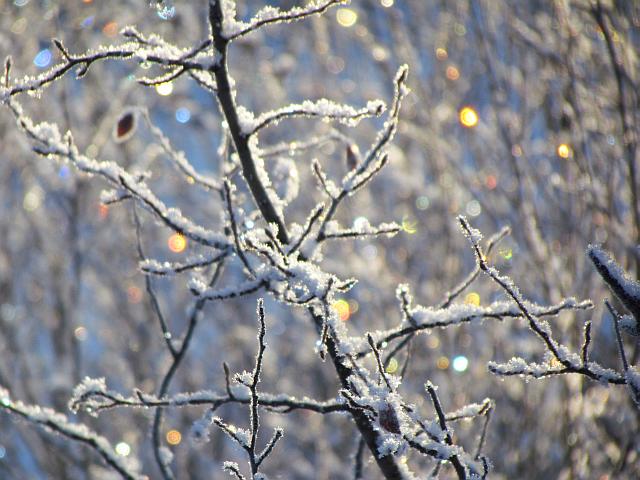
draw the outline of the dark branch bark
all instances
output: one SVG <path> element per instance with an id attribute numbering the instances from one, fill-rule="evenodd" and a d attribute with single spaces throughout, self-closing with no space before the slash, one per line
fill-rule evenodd
<path id="1" fill-rule="evenodd" d="M 275 223 L 278 227 L 278 238 L 281 243 L 289 244 L 289 237 L 283 220 L 279 215 L 269 197 L 265 187 L 260 180 L 253 155 L 249 146 L 249 137 L 243 133 L 240 125 L 232 89 L 228 73 L 227 56 L 229 41 L 221 35 L 223 15 L 220 1 L 210 2 L 209 17 L 213 38 L 213 45 L 218 58 L 211 71 L 216 80 L 217 88 L 217 98 L 230 131 L 242 168 L 243 175 L 248 185 L 256 204 L 267 223 Z"/>

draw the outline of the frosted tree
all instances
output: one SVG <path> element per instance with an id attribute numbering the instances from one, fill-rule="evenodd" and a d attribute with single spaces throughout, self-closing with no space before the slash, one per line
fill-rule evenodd
<path id="1" fill-rule="evenodd" d="M 591 241 L 623 254 L 631 271 L 637 244 L 635 54 L 632 47 L 638 14 L 632 7 L 585 4 L 515 6 L 502 10 L 490 2 L 353 2 L 318 0 L 303 5 L 211 0 L 207 2 L 158 2 L 134 16 L 127 8 L 88 6 L 73 28 L 49 31 L 52 43 L 23 52 L 4 41 L 8 54 L 0 89 L 5 137 L 13 148 L 3 165 L 7 215 L 3 215 L 2 353 L 16 365 L 0 367 L 2 429 L 0 471 L 9 476 L 76 478 L 211 477 L 212 467 L 241 479 L 281 475 L 293 478 L 485 478 L 494 474 L 534 478 L 553 472 L 580 476 L 607 472 L 634 475 L 634 428 L 606 427 L 615 416 L 601 390 L 607 383 L 622 416 L 633 418 L 640 393 L 636 364 L 637 285 L 619 265 Z M 592 339 L 593 302 L 570 297 L 603 298 L 606 283 L 622 306 L 606 303 L 611 337 Z M 3 21 L 11 34 L 22 36 L 39 7 L 16 1 Z M 600 82 L 614 94 L 611 106 L 589 103 L 589 92 Z M 43 18 L 64 20 L 76 6 L 63 4 L 48 9 Z M 35 52 L 36 74 L 22 77 L 20 60 Z M 495 377 L 561 377 L 529 385 L 517 378 L 495 383 Z M 542 398 L 550 384 L 539 425 L 530 399 Z M 622 167 L 605 161 L 609 148 L 623 154 Z M 496 234 L 483 241 L 475 223 Z M 621 364 L 605 361 L 612 348 Z M 577 220 L 588 215 L 594 219 L 586 228 Z M 559 15 L 561 28 L 543 20 Z M 593 68 L 608 57 L 612 68 Z M 474 63 L 473 39 L 482 62 Z M 588 463 L 574 459 L 586 450 Z"/>

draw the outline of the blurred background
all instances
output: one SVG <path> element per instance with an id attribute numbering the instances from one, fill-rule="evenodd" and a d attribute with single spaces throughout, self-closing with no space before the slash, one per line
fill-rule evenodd
<path id="1" fill-rule="evenodd" d="M 558 339 L 579 351 L 585 321 L 593 320 L 593 359 L 620 370 L 612 323 L 601 302 L 610 295 L 584 253 L 590 243 L 601 244 L 637 278 L 639 231 L 636 166 L 640 116 L 638 53 L 640 49 L 640 5 L 636 2 L 579 0 L 500 2 L 485 0 L 355 0 L 307 21 L 265 28 L 230 45 L 230 72 L 237 82 L 238 103 L 258 113 L 307 99 L 326 98 L 359 106 L 378 97 L 390 104 L 396 68 L 408 63 L 411 93 L 403 104 L 398 133 L 389 151 L 390 163 L 367 189 L 345 202 L 337 217 L 344 226 L 395 221 L 404 227 L 396 237 L 326 243 L 322 266 L 342 278 L 355 277 L 360 283 L 335 305 L 354 334 L 396 326 L 402 317 L 394 291 L 399 283 L 408 283 L 418 305 L 435 305 L 474 268 L 474 257 L 454 218 L 461 213 L 488 236 L 509 224 L 513 233 L 499 244 L 489 260 L 514 279 L 527 299 L 546 305 L 568 296 L 594 300 L 593 311 L 565 313 L 550 322 Z M 65 411 L 73 388 L 84 376 L 106 377 L 108 387 L 126 394 L 134 388 L 155 393 L 170 361 L 139 270 L 131 204 L 101 205 L 99 192 L 109 185 L 34 154 L 6 108 L 0 112 L 0 379 L 16 399 Z M 544 361 L 543 345 L 522 320 L 488 321 L 425 333 L 416 338 L 401 392 L 430 416 L 433 412 L 422 385 L 433 380 L 447 411 L 491 397 L 496 403 L 484 450 L 495 466 L 490 478 L 637 479 L 640 473 L 639 415 L 625 389 L 604 386 L 573 375 L 535 381 L 496 378 L 487 371 L 486 362 L 520 356 L 533 361 Z M 220 176 L 221 117 L 214 97 L 187 77 L 155 87 L 143 87 L 134 80 L 150 67 L 132 62 L 107 62 L 94 65 L 81 81 L 69 75 L 34 97 L 19 97 L 30 117 L 71 130 L 80 149 L 90 156 L 154 174 L 149 182 L 161 198 L 211 229 L 222 225 L 222 204 L 218 196 L 189 184 L 177 173 L 143 121 L 128 141 L 114 142 L 113 128 L 127 108 L 146 107 L 152 120 L 201 172 Z M 50 40 L 59 37 L 72 53 L 123 41 L 119 29 L 134 23 L 142 33 L 156 33 L 184 48 L 207 38 L 206 1 L 177 1 L 158 8 L 147 1 L 0 0 L 0 58 L 13 57 L 13 78 L 42 73 L 62 59 Z M 305 413 L 262 413 L 264 431 L 281 424 L 286 435 L 264 468 L 275 479 L 350 479 L 358 432 L 345 416 Z M 234 371 L 251 370 L 256 347 L 255 296 L 208 305 L 189 352 L 169 391 L 224 390 L 223 361 Z M 336 180 L 348 170 L 345 143 L 337 139 L 336 131 L 366 151 L 384 119 L 365 120 L 356 129 L 300 118 L 262 132 L 261 147 L 328 136 L 314 147 L 266 157 L 267 168 L 285 177 L 296 169 L 301 190 L 285 210 L 286 221 L 301 223 L 322 196 L 310 169 L 313 158 Z M 266 298 L 268 345 L 262 390 L 329 400 L 337 395 L 336 373 L 313 352 L 317 335 L 304 310 L 287 308 Z M 92 452 L 2 413 L 0 417 L 0 479 L 112 478 Z M 188 432 L 203 408 L 167 410 L 162 439 L 175 455 L 174 466 L 188 478 L 225 478 L 220 466 L 223 460 L 243 461 L 242 452 L 217 430 L 206 446 L 193 445 Z M 112 441 L 120 455 L 136 456 L 151 479 L 158 476 L 150 445 L 150 411 L 114 409 L 97 418 L 79 417 Z M 142 213 L 142 238 L 147 256 L 173 262 L 200 250 Z M 192 301 L 186 276 L 153 280 L 171 330 L 181 333 Z M 480 277 L 455 301 L 484 305 L 505 297 L 488 278 Z M 456 424 L 456 440 L 472 452 L 482 426 L 480 420 Z M 238 423 L 247 422 L 246 406 L 226 405 L 217 414 Z M 267 1 L 239 0 L 238 17 L 248 19 Z M 428 459 L 408 458 L 421 479 L 434 467 Z M 378 468 L 365 456 L 366 478 L 379 478 Z M 637 364 L 638 344 L 626 337 L 632 363 Z M 287 9 L 304 2 L 273 0 L 268 3 Z M 224 281 L 240 277 L 240 268 L 228 268 Z"/>

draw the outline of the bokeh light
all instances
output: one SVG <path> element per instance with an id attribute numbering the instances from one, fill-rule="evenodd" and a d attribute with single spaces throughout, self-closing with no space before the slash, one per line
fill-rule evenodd
<path id="1" fill-rule="evenodd" d="M 398 369 L 399 365 L 398 361 L 394 358 L 391 358 L 387 366 L 386 371 L 386 372 L 390 374 L 394 374 Z"/>
<path id="2" fill-rule="evenodd" d="M 51 62 L 52 58 L 52 52 L 47 48 L 40 51 L 35 57 L 33 61 L 34 65 L 40 68 L 44 68 L 48 66 Z"/>
<path id="3" fill-rule="evenodd" d="M 190 118 L 191 118 L 191 114 L 190 110 L 184 107 L 181 107 L 176 110 L 175 115 L 176 121 L 183 124 L 189 122 Z"/>
<path id="4" fill-rule="evenodd" d="M 339 299 L 332 304 L 332 308 L 336 311 L 340 320 L 345 321 L 349 319 L 351 312 L 349 302 L 343 299 Z"/>
<path id="5" fill-rule="evenodd" d="M 480 215 L 482 211 L 482 209 L 480 203 L 476 200 L 470 200 L 466 205 L 465 209 L 467 214 L 472 217 L 476 217 Z"/>
<path id="6" fill-rule="evenodd" d="M 419 210 L 425 210 L 429 207 L 430 203 L 429 197 L 425 196 L 419 196 L 416 200 L 416 208 Z"/>
<path id="7" fill-rule="evenodd" d="M 454 66 L 448 66 L 446 70 L 446 77 L 450 80 L 454 81 L 459 79 L 460 75 L 460 73 L 458 69 Z"/>
<path id="8" fill-rule="evenodd" d="M 164 96 L 168 96 L 172 94 L 174 89 L 173 84 L 172 82 L 167 82 L 156 85 L 156 91 L 159 95 Z"/>
<path id="9" fill-rule="evenodd" d="M 404 216 L 402 220 L 401 227 L 403 231 L 409 234 L 415 234 L 417 231 L 417 221 L 411 220 L 408 216 Z"/>
<path id="10" fill-rule="evenodd" d="M 476 126 L 479 120 L 477 112 L 473 108 L 466 106 L 468 107 L 464 107 L 460 110 L 459 117 L 460 123 L 467 128 L 471 128 Z"/>
<path id="11" fill-rule="evenodd" d="M 187 245 L 187 241 L 184 235 L 177 233 L 173 233 L 169 238 L 167 243 L 170 250 L 175 253 L 180 253 L 185 250 Z"/>
<path id="12" fill-rule="evenodd" d="M 359 303 L 358 301 L 354 299 L 351 299 L 347 302 L 349 303 L 350 313 L 352 314 L 356 313 L 359 309 L 360 308 Z"/>
<path id="13" fill-rule="evenodd" d="M 339 24 L 344 27 L 352 27 L 358 21 L 358 16 L 357 12 L 352 9 L 348 8 L 339 8 L 336 13 L 336 19 Z"/>
<path id="14" fill-rule="evenodd" d="M 563 143 L 557 146 L 557 155 L 562 158 L 565 159 L 569 158 L 571 155 L 571 149 L 568 144 Z"/>
<path id="15" fill-rule="evenodd" d="M 441 370 L 446 370 L 449 366 L 450 362 L 448 358 L 444 356 L 442 356 L 437 359 L 436 363 L 436 367 Z"/>
<path id="16" fill-rule="evenodd" d="M 118 442 L 120 443 L 116 444 L 115 449 L 116 453 L 117 453 L 122 456 L 127 456 L 130 454 L 131 450 L 130 446 L 127 443 L 123 442 Z"/>
<path id="17" fill-rule="evenodd" d="M 32 212 L 38 209 L 41 205 L 43 201 L 44 197 L 44 191 L 39 187 L 37 186 L 30 189 L 25 195 L 23 199 L 23 206 L 24 210 L 28 212 Z"/>
<path id="18" fill-rule="evenodd" d="M 115 36 L 118 32 L 118 24 L 114 21 L 110 21 L 103 26 L 102 32 L 106 35 L 110 37 Z"/>
<path id="19" fill-rule="evenodd" d="M 74 337 L 79 341 L 85 341 L 87 338 L 87 329 L 82 326 L 78 326 L 74 331 Z"/>
<path id="20" fill-rule="evenodd" d="M 510 248 L 506 247 L 505 248 L 501 248 L 498 252 L 501 257 L 506 260 L 511 260 L 513 256 L 513 250 Z"/>
<path id="21" fill-rule="evenodd" d="M 142 290 L 138 287 L 134 285 L 132 285 L 127 288 L 127 296 L 129 303 L 133 304 L 137 304 L 141 302 L 143 295 Z"/>
<path id="22" fill-rule="evenodd" d="M 466 295 L 464 303 L 465 302 L 466 304 L 478 306 L 480 305 L 480 295 L 476 292 L 471 292 Z"/>
<path id="23" fill-rule="evenodd" d="M 175 430 L 171 430 L 166 433 L 166 440 L 168 444 L 173 445 L 179 445 L 182 439 L 182 436 L 180 432 L 174 429 Z"/>
<path id="24" fill-rule="evenodd" d="M 452 369 L 458 372 L 462 372 L 466 371 L 468 367 L 468 362 L 469 364 L 467 357 L 463 356 L 464 355 L 455 356 L 452 362 Z"/>

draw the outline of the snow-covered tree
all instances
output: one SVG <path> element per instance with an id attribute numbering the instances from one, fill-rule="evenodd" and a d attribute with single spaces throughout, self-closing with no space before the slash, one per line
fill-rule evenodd
<path id="1" fill-rule="evenodd" d="M 228 0 L 121 2 L 0 0 L 0 52 L 6 60 L 0 84 L 0 201 L 0 477 L 5 478 L 262 478 L 631 478 L 640 475 L 637 428 L 640 380 L 637 364 L 640 314 L 638 177 L 640 9 L 631 2 L 572 1 L 525 2 L 393 0 L 234 1 Z"/>

